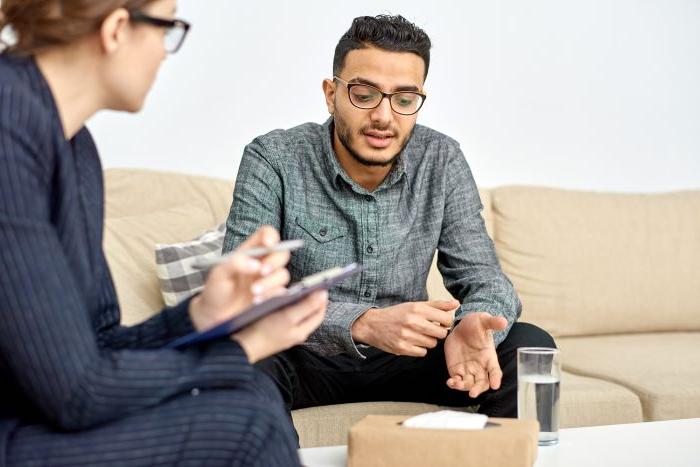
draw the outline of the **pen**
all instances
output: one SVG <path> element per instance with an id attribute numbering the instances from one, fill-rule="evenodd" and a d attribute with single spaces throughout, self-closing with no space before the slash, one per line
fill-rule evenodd
<path id="1" fill-rule="evenodd" d="M 272 247 L 258 247 L 234 251 L 212 259 L 206 259 L 200 258 L 193 264 L 192 268 L 199 270 L 206 270 L 227 260 L 232 254 L 242 254 L 251 257 L 263 257 L 273 253 L 287 251 L 291 252 L 304 247 L 304 240 L 289 240 L 280 242 Z"/>

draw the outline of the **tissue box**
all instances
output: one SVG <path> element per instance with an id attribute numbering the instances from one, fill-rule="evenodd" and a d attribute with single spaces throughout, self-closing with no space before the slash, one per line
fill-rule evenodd
<path id="1" fill-rule="evenodd" d="M 537 421 L 493 418 L 488 421 L 499 425 L 495 427 L 488 426 L 482 430 L 425 429 L 402 427 L 401 422 L 410 417 L 369 415 L 354 425 L 350 430 L 348 444 L 348 467 L 391 467 L 396 466 L 407 467 L 446 466 L 475 467 L 532 467 L 537 456 L 539 425 Z"/>

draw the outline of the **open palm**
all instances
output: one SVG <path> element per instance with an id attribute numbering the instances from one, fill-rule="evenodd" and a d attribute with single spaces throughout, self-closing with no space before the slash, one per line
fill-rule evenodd
<path id="1" fill-rule="evenodd" d="M 498 389 L 501 383 L 502 373 L 498 360 L 492 331 L 502 330 L 508 326 L 507 320 L 502 317 L 496 317 L 484 312 L 469 313 L 464 317 L 447 338 L 445 342 L 445 352 L 446 364 L 450 378 L 446 381 L 449 388 L 462 391 L 469 391 L 470 398 L 475 398 L 489 389 Z"/>

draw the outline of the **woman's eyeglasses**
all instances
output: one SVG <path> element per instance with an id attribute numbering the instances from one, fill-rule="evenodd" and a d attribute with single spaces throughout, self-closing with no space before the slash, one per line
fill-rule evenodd
<path id="1" fill-rule="evenodd" d="M 177 19 L 166 19 L 150 16 L 139 11 L 130 11 L 130 20 L 136 22 L 148 24 L 166 29 L 165 40 L 165 50 L 169 53 L 175 53 L 179 50 L 183 43 L 191 26 L 188 22 Z"/>

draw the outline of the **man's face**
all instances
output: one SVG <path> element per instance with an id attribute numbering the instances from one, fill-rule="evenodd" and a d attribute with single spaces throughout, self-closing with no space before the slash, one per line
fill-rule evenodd
<path id="1" fill-rule="evenodd" d="M 392 164 L 408 142 L 416 123 L 417 115 L 402 115 L 393 111 L 388 99 L 382 99 L 378 107 L 371 109 L 362 109 L 355 106 L 349 99 L 347 86 L 337 80 L 324 86 L 329 112 L 334 115 L 335 132 L 341 143 L 357 161 L 369 166 L 387 166 Z M 338 77 L 349 83 L 359 83 L 371 85 L 386 93 L 401 91 L 423 91 L 425 65 L 422 58 L 413 53 L 391 52 L 371 47 L 349 52 L 346 57 L 344 66 Z"/>

